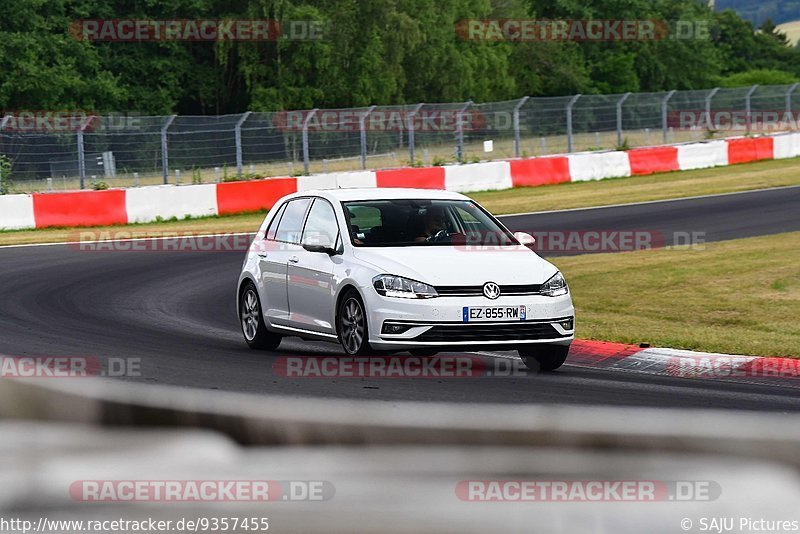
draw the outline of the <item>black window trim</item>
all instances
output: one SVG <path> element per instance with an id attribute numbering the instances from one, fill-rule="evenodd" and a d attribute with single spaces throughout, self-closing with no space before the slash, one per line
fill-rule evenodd
<path id="1" fill-rule="evenodd" d="M 283 240 L 275 239 L 269 240 L 276 242 L 283 243 L 300 246 L 301 240 L 308 214 L 315 198 L 319 198 L 312 196 L 301 196 L 299 197 L 295 197 L 288 200 L 284 203 L 286 204 L 288 210 L 288 204 L 294 201 L 303 200 L 311 200 L 304 213 L 302 217 L 303 222 L 298 240 L 298 242 L 287 241 Z M 278 229 L 279 230 L 282 220 L 286 210 L 281 215 L 281 221 L 279 222 Z M 276 235 L 277 237 L 277 230 Z"/>
<path id="2" fill-rule="evenodd" d="M 305 214 L 302 228 L 300 234 L 300 239 L 299 243 L 302 247 L 302 242 L 305 232 L 309 216 L 313 207 L 317 200 L 325 201 L 331 208 L 333 212 L 335 221 L 337 228 L 337 237 L 334 244 L 334 248 L 338 250 L 337 246 L 341 238 L 341 230 L 336 212 L 335 207 L 329 200 L 318 196 L 300 197 L 302 198 L 309 198 L 312 200 Z"/>
<path id="3" fill-rule="evenodd" d="M 273 225 L 276 225 L 276 231 L 275 235 L 277 235 L 277 230 L 279 226 L 286 208 L 291 200 L 289 200 L 282 203 L 277 209 L 275 217 L 271 220 L 265 231 L 263 239 L 267 241 L 277 241 L 274 239 L 269 239 L 268 237 L 271 229 Z"/>

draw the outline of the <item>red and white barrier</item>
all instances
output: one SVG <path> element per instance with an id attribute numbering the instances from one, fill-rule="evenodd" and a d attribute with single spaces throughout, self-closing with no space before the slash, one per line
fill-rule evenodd
<path id="1" fill-rule="evenodd" d="M 0 197 L 0 229 L 10 230 L 30 228 L 34 228 L 36 224 L 34 214 L 33 199 L 32 195 L 4 195 Z"/>
<path id="2" fill-rule="evenodd" d="M 510 169 L 512 181 L 514 187 L 530 187 L 562 183 L 571 181 L 569 161 L 567 157 L 559 156 L 544 157 L 514 160 L 510 160 Z"/>
<path id="3" fill-rule="evenodd" d="M 722 140 L 720 141 L 712 141 L 700 143 L 690 143 L 677 146 L 678 150 L 678 161 L 680 170 L 689 170 L 716 167 L 728 165 L 728 150 L 726 141 Z"/>
<path id="4" fill-rule="evenodd" d="M 665 146 L 663 147 L 650 147 L 633 149 L 627 152 L 630 161 L 631 175 L 647 175 L 656 173 L 676 171 L 680 170 L 678 158 L 678 148 L 673 146 Z"/>
<path id="5" fill-rule="evenodd" d="M 610 151 L 608 152 L 589 152 L 576 154 L 568 156 L 571 181 L 575 182 L 580 181 L 598 180 L 608 178 L 625 177 L 631 175 L 631 169 L 629 159 L 627 152 L 619 151 Z"/>
<path id="6" fill-rule="evenodd" d="M 222 215 L 269 210 L 278 199 L 289 193 L 319 189 L 359 187 L 403 187 L 437 189 L 465 192 L 535 186 L 713 167 L 754 161 L 800 157 L 800 133 L 783 133 L 769 136 L 734 138 L 676 145 L 639 148 L 626 151 L 606 151 L 446 166 L 332 173 L 292 178 L 282 178 L 200 185 L 146 187 L 120 190 L 0 196 L 0 229 L 18 229 L 60 226 L 93 226 L 155 221 L 161 219 Z"/>
<path id="7" fill-rule="evenodd" d="M 271 208 L 277 200 L 286 195 L 297 191 L 297 178 L 278 178 L 264 180 L 222 183 L 216 185 L 217 206 L 219 215 L 225 215 L 259 211 Z"/>
<path id="8" fill-rule="evenodd" d="M 505 161 L 489 162 L 445 167 L 445 189 L 449 191 L 463 192 L 508 189 L 513 187 L 509 162 Z"/>
<path id="9" fill-rule="evenodd" d="M 338 172 L 325 174 L 297 177 L 297 191 L 305 191 L 319 189 L 353 188 L 364 187 L 377 187 L 376 175 L 375 171 L 361 171 L 357 172 Z"/>
<path id="10" fill-rule="evenodd" d="M 194 217 L 213 216 L 218 214 L 215 184 L 178 187 L 168 185 L 152 187 L 135 188 L 126 190 L 126 206 L 128 223 L 155 221 L 159 217 L 165 220 L 175 217 L 181 219 L 188 215 Z"/>
<path id="11" fill-rule="evenodd" d="M 772 137 L 773 141 L 773 159 L 781 159 L 792 158 L 800 156 L 800 133 L 786 133 L 788 134 L 777 135 Z"/>
<path id="12" fill-rule="evenodd" d="M 336 177 L 336 183 L 338 188 L 361 188 L 365 187 L 370 188 L 377 187 L 376 173 L 373 171 L 358 171 L 354 172 L 346 172 L 334 173 Z"/>
<path id="13" fill-rule="evenodd" d="M 425 168 L 407 168 L 387 170 L 380 170 L 376 172 L 376 183 L 377 187 L 391 188 L 403 187 L 407 187 L 429 189 L 445 189 L 445 167 L 427 167 Z"/>
<path id="14" fill-rule="evenodd" d="M 727 161 L 729 165 L 764 160 L 773 159 L 773 139 L 770 137 L 762 137 L 760 138 L 743 138 L 731 139 L 727 141 L 728 157 Z"/>
<path id="15" fill-rule="evenodd" d="M 327 174 L 307 176 L 301 176 L 297 178 L 297 191 L 306 191 L 318 189 L 334 189 L 338 188 L 337 179 L 339 173 L 330 173 L 332 174 Z"/>
<path id="16" fill-rule="evenodd" d="M 127 190 L 109 190 L 107 191 L 86 191 L 48 194 L 32 194 L 33 200 L 35 223 L 35 228 L 56 227 L 102 226 L 128 224 L 128 220 L 126 204 Z"/>

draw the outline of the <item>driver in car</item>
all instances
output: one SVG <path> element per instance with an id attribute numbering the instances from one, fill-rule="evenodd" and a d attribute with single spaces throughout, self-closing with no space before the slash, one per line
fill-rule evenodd
<path id="1" fill-rule="evenodd" d="M 423 225 L 421 234 L 415 238 L 415 242 L 421 242 L 428 241 L 435 237 L 438 233 L 446 229 L 446 218 L 444 209 L 438 206 L 432 206 L 427 208 L 423 217 Z"/>

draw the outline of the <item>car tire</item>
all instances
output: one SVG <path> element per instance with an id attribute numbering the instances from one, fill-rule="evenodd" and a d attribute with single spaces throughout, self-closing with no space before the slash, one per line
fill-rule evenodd
<path id="1" fill-rule="evenodd" d="M 566 361 L 569 351 L 569 345 L 535 345 L 528 347 L 523 347 L 518 349 L 519 356 L 523 361 L 528 369 L 535 372 L 547 372 L 552 371 L 562 366 Z"/>
<path id="2" fill-rule="evenodd" d="M 340 343 L 347 354 L 353 356 L 362 356 L 372 351 L 368 341 L 369 333 L 366 309 L 360 296 L 355 290 L 349 290 L 341 300 L 337 312 L 337 333 Z"/>
<path id="3" fill-rule="evenodd" d="M 261 304 L 255 284 L 251 280 L 244 287 L 241 293 L 239 303 L 239 316 L 243 334 L 248 345 L 251 349 L 258 350 L 275 350 L 281 342 L 282 336 L 278 334 L 268 331 L 263 319 Z"/>

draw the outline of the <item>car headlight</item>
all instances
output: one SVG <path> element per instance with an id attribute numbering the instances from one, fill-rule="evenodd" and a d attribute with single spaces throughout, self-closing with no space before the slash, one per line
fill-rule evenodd
<path id="1" fill-rule="evenodd" d="M 377 293 L 383 296 L 400 298 L 417 299 L 431 298 L 438 297 L 435 288 L 427 284 L 413 280 L 393 275 L 380 275 L 373 278 L 373 285 Z"/>
<path id="2" fill-rule="evenodd" d="M 554 297 L 564 295 L 569 292 L 567 284 L 561 272 L 558 272 L 543 284 L 540 291 L 542 295 Z"/>

